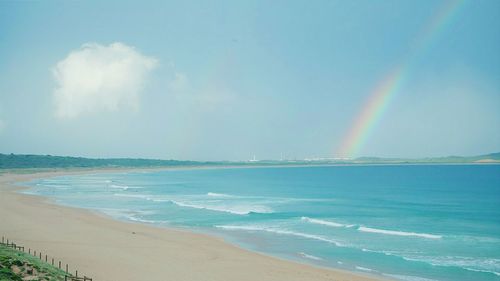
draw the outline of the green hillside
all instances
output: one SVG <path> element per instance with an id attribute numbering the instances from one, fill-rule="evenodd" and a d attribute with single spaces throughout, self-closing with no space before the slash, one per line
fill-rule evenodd
<path id="1" fill-rule="evenodd" d="M 430 158 L 418 158 L 420 159 L 402 158 L 363 157 L 352 159 L 331 159 L 309 160 L 267 160 L 227 162 L 229 161 L 209 162 L 149 159 L 119 158 L 102 159 L 64 156 L 36 155 L 0 154 L 0 169 L 56 168 L 99 168 L 104 167 L 109 168 L 118 167 L 181 167 L 204 166 L 221 166 L 225 165 L 236 166 L 271 166 L 294 165 L 324 165 L 347 164 L 430 164 L 491 163 L 500 163 L 500 153 L 492 153 L 483 155 L 467 157 L 461 156 L 453 156 Z"/>

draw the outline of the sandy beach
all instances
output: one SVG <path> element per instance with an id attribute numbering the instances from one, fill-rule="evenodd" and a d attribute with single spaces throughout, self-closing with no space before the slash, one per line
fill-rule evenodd
<path id="1" fill-rule="evenodd" d="M 35 249 L 70 265 L 70 271 L 77 270 L 97 281 L 134 280 L 152 281 L 157 280 L 223 281 L 232 280 L 290 281 L 297 280 L 349 280 L 354 281 L 381 280 L 374 277 L 338 270 L 324 269 L 280 259 L 248 251 L 232 245 L 216 237 L 174 229 L 160 228 L 139 224 L 122 222 L 85 210 L 60 206 L 50 203 L 47 199 L 18 193 L 22 187 L 13 184 L 37 178 L 67 174 L 99 172 L 99 171 L 66 171 L 58 171 L 17 174 L 13 173 L 0 174 L 0 234 L 27 248 Z"/>

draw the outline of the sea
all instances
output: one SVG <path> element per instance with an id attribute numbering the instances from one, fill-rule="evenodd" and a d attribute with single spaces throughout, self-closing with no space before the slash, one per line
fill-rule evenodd
<path id="1" fill-rule="evenodd" d="M 500 165 L 348 165 L 342 166 L 275 167 L 182 169 L 154 171 L 120 172 L 64 176 L 36 180 L 26 183 L 30 188 L 22 192 L 49 197 L 59 204 L 98 211 L 119 220 L 168 227 L 182 228 L 218 236 L 245 249 L 303 263 L 381 276 L 389 279 L 415 281 L 500 280 Z"/>

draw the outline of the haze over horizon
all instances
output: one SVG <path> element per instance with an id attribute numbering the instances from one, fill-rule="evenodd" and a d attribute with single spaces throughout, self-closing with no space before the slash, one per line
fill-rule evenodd
<path id="1" fill-rule="evenodd" d="M 112 157 L 130 157 L 191 160 L 246 160 L 255 156 L 259 159 L 338 157 L 343 145 L 377 89 L 394 69 L 402 69 L 390 99 L 376 107 L 378 114 L 367 114 L 372 123 L 359 133 L 356 149 L 348 150 L 352 157 L 367 156 L 414 158 L 455 155 L 477 155 L 500 151 L 500 1 L 316 1 L 312 3 L 298 1 L 242 2 L 221 1 L 214 3 L 191 1 L 180 3 L 167 1 L 127 2 L 106 1 L 38 2 L 0 1 L 0 153 L 43 154 L 107 158 Z M 451 7 L 438 26 L 435 22 L 444 7 Z"/>

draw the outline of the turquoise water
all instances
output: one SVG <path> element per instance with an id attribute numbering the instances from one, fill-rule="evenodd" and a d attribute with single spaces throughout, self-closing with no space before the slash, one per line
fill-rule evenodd
<path id="1" fill-rule="evenodd" d="M 118 219 L 165 226 L 185 227 L 222 236 L 231 242 L 248 249 L 315 265 L 338 268 L 386 276 L 401 280 L 500 280 L 500 165 L 409 165 L 405 166 L 349 166 L 183 170 L 66 176 L 39 180 L 29 183 L 31 187 L 28 193 L 52 197 L 62 204 L 98 210 Z"/>

